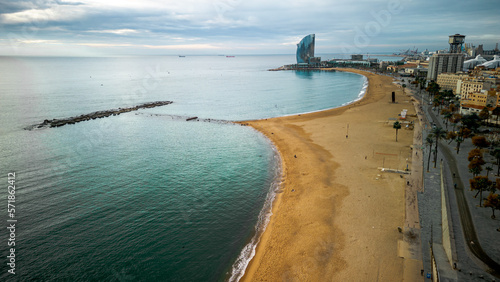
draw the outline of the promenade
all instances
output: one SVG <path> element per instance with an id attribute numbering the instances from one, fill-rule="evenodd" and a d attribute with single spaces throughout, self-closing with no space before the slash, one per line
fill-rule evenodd
<path id="1" fill-rule="evenodd" d="M 500 261 L 500 248 L 498 242 L 500 234 L 496 229 L 500 223 L 490 218 L 491 210 L 477 206 L 479 201 L 473 198 L 474 192 L 470 191 L 468 181 L 473 176 L 468 172 L 467 163 L 467 154 L 473 147 L 469 138 L 461 145 L 460 154 L 457 155 L 454 149 L 455 142 L 447 145 L 447 141 L 440 142 L 438 152 L 438 162 L 435 169 L 432 160 L 427 173 L 427 158 L 429 153 L 429 146 L 422 143 L 424 167 L 423 189 L 418 194 L 418 208 L 420 215 L 420 232 L 425 276 L 431 272 L 431 246 L 437 262 L 441 281 L 498 281 L 500 277 L 500 269 L 497 262 Z M 421 111 L 418 112 L 423 124 L 422 141 L 426 138 L 432 128 L 430 124 L 445 128 L 441 120 L 428 104 L 427 94 L 418 95 L 417 90 L 407 88 L 406 91 L 422 104 Z M 449 229 L 445 228 L 445 234 L 450 233 L 451 263 L 443 246 L 441 188 L 441 166 L 442 166 L 446 199 Z M 453 189 L 456 183 L 457 188 Z"/>

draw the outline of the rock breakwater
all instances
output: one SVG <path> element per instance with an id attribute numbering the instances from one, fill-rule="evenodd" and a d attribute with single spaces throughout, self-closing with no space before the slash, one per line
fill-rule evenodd
<path id="1" fill-rule="evenodd" d="M 124 113 L 134 111 L 141 109 L 151 108 L 168 105 L 174 102 L 171 101 L 158 101 L 146 103 L 131 107 L 122 108 L 100 111 L 73 117 L 60 119 L 45 120 L 41 123 L 32 125 L 25 128 L 27 130 L 28 130 L 57 127 L 63 126 L 69 124 L 74 124 L 79 122 L 91 120 L 99 118 L 103 118 L 111 116 L 115 116 Z"/>

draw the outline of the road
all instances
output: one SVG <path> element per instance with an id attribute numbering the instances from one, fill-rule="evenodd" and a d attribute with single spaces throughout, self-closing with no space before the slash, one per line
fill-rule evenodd
<path id="1" fill-rule="evenodd" d="M 467 245 L 472 254 L 489 268 L 487 272 L 500 279 L 500 264 L 495 261 L 488 256 L 479 243 L 474 225 L 467 202 L 464 191 L 464 186 L 457 166 L 457 162 L 449 147 L 440 141 L 439 148 L 447 162 L 451 171 L 455 176 L 455 181 L 457 184 L 455 191 L 463 232 Z M 439 124 L 440 123 L 432 111 L 428 111 L 434 123 Z"/>

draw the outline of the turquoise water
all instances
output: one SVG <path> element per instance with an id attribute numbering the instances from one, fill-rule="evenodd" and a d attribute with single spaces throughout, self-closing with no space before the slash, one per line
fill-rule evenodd
<path id="1" fill-rule="evenodd" d="M 4 239 L 0 244 L 0 250 L 4 259 L 1 279 L 84 281 L 94 280 L 117 281 L 216 281 L 237 277 L 242 273 L 258 239 L 255 235 L 263 229 L 279 178 L 279 159 L 268 140 L 250 128 L 223 121 L 256 119 L 314 111 L 339 106 L 358 98 L 366 79 L 356 74 L 320 72 L 268 72 L 267 69 L 293 62 L 293 56 L 241 56 L 234 58 L 218 56 L 197 56 L 181 58 L 167 57 L 79 58 L 0 58 L 0 120 L 0 168 L 3 186 L 0 195 L 5 202 L 0 210 L 5 226 L 0 236 L 7 239 L 7 173 L 16 172 L 16 276 L 7 273 L 8 246 Z M 171 105 L 50 129 L 27 131 L 23 127 L 49 119 L 66 117 L 159 100 L 175 101 Z M 185 116 L 220 120 L 215 122 L 185 122 Z"/>

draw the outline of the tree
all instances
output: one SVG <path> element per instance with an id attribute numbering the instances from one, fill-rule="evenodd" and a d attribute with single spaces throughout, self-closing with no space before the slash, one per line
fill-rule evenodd
<path id="1" fill-rule="evenodd" d="M 473 134 L 471 130 L 465 127 L 461 127 L 459 131 L 459 135 L 463 137 L 464 138 L 468 138 L 473 136 Z"/>
<path id="2" fill-rule="evenodd" d="M 475 136 L 473 137 L 472 138 L 472 144 L 477 148 L 485 148 L 490 146 L 490 142 L 488 142 L 484 136 Z"/>
<path id="3" fill-rule="evenodd" d="M 447 140 L 449 140 L 448 144 L 452 144 L 450 143 L 452 142 L 457 138 L 457 134 L 456 133 L 452 131 L 448 131 L 446 137 Z"/>
<path id="4" fill-rule="evenodd" d="M 452 116 L 452 115 L 451 111 L 447 108 L 443 108 L 445 109 L 442 109 L 440 113 L 443 117 L 445 124 L 447 130 L 447 125 L 449 120 Z"/>
<path id="5" fill-rule="evenodd" d="M 450 121 L 453 125 L 453 131 L 455 131 L 456 124 L 460 122 L 462 117 L 462 115 L 457 113 L 453 114 L 451 119 Z"/>
<path id="6" fill-rule="evenodd" d="M 488 120 L 490 116 L 489 111 L 487 107 L 483 108 L 479 113 L 478 116 L 483 123 L 487 120 Z"/>
<path id="7" fill-rule="evenodd" d="M 469 172 L 473 174 L 473 178 L 474 177 L 478 176 L 481 172 L 482 171 L 482 167 L 479 161 L 474 160 L 476 161 L 471 161 L 469 165 L 468 164 Z"/>
<path id="8" fill-rule="evenodd" d="M 420 95 L 422 88 L 423 90 L 426 83 L 426 78 L 420 78 L 419 82 L 420 84 L 419 93 Z"/>
<path id="9" fill-rule="evenodd" d="M 396 121 L 395 123 L 394 121 L 393 128 L 396 129 L 396 141 L 397 143 L 397 138 L 398 130 L 401 129 L 401 123 L 400 125 L 399 121 Z"/>
<path id="10" fill-rule="evenodd" d="M 458 110 L 457 106 L 453 103 L 452 102 L 449 106 L 449 108 L 450 112 L 454 113 Z"/>
<path id="11" fill-rule="evenodd" d="M 500 113 L 500 107 L 497 106 L 497 107 L 492 110 L 492 115 L 495 115 L 496 117 L 496 125 L 498 125 L 498 121 Z"/>
<path id="12" fill-rule="evenodd" d="M 489 173 L 494 169 L 490 166 L 486 166 L 488 167 L 485 167 L 485 169 L 487 172 L 486 177 L 489 178 Z"/>
<path id="13" fill-rule="evenodd" d="M 468 157 L 468 161 L 472 161 L 474 159 L 478 159 L 483 157 L 481 150 L 477 148 L 476 148 L 474 149 L 473 149 L 469 152 Z"/>
<path id="14" fill-rule="evenodd" d="M 468 159 L 470 162 L 468 166 L 469 170 L 473 175 L 474 177 L 478 176 L 481 172 L 482 171 L 482 167 L 485 163 L 481 150 L 476 148 L 477 149 L 473 149 L 469 152 Z"/>
<path id="15" fill-rule="evenodd" d="M 440 99 L 436 98 L 434 98 L 433 101 L 433 107 L 435 107 L 436 109 L 440 109 L 439 108 L 441 104 Z"/>
<path id="16" fill-rule="evenodd" d="M 490 193 L 488 197 L 484 200 L 484 207 L 489 207 L 492 209 L 492 213 L 491 218 L 493 219 L 497 218 L 495 216 L 495 209 L 499 209 L 500 211 L 500 198 L 498 194 Z"/>
<path id="17" fill-rule="evenodd" d="M 440 127 L 434 127 L 431 131 L 435 139 L 435 149 L 436 153 L 434 159 L 434 169 L 436 166 L 437 160 L 437 156 L 438 144 L 440 139 L 444 139 L 446 136 L 446 131 L 444 130 Z"/>
<path id="18" fill-rule="evenodd" d="M 477 190 L 480 196 L 479 206 L 481 207 L 483 202 L 482 197 L 482 192 L 485 190 L 489 189 L 492 185 L 492 181 L 491 181 L 484 176 L 475 176 L 474 178 L 469 180 L 471 189 L 473 191 Z"/>
<path id="19" fill-rule="evenodd" d="M 452 117 L 452 113 L 448 110 L 443 114 L 444 120 L 445 118 L 445 124 L 447 130 L 448 123 L 451 119 Z"/>
<path id="20" fill-rule="evenodd" d="M 403 93 L 404 95 L 405 93 L 405 89 L 407 86 L 407 85 L 403 83 L 402 85 Z"/>
<path id="21" fill-rule="evenodd" d="M 462 118 L 461 122 L 463 126 L 464 127 L 472 131 L 473 132 L 477 132 L 481 124 L 481 120 L 478 116 L 478 115 L 474 113 L 472 114 L 463 115 Z"/>
<path id="22" fill-rule="evenodd" d="M 455 140 L 457 144 L 456 148 L 457 154 L 459 154 L 460 146 L 460 145 L 464 140 L 461 136 L 457 136 Z"/>
<path id="23" fill-rule="evenodd" d="M 497 175 L 500 175 L 500 148 L 495 148 L 494 150 L 490 151 L 490 155 L 494 157 L 496 159 L 497 171 Z"/>
<path id="24" fill-rule="evenodd" d="M 430 162 L 432 147 L 434 140 L 434 136 L 431 134 L 430 134 L 426 137 L 425 141 L 428 146 L 429 144 L 429 150 L 428 161 L 427 172 L 429 172 Z"/>
<path id="25" fill-rule="evenodd" d="M 431 81 L 426 89 L 426 91 L 428 91 L 431 96 L 438 94 L 441 87 L 436 82 L 432 81 Z"/>
<path id="26" fill-rule="evenodd" d="M 445 90 L 443 91 L 438 93 L 435 97 L 439 99 L 442 105 L 449 106 L 453 98 L 455 98 L 455 96 L 451 90 Z"/>

